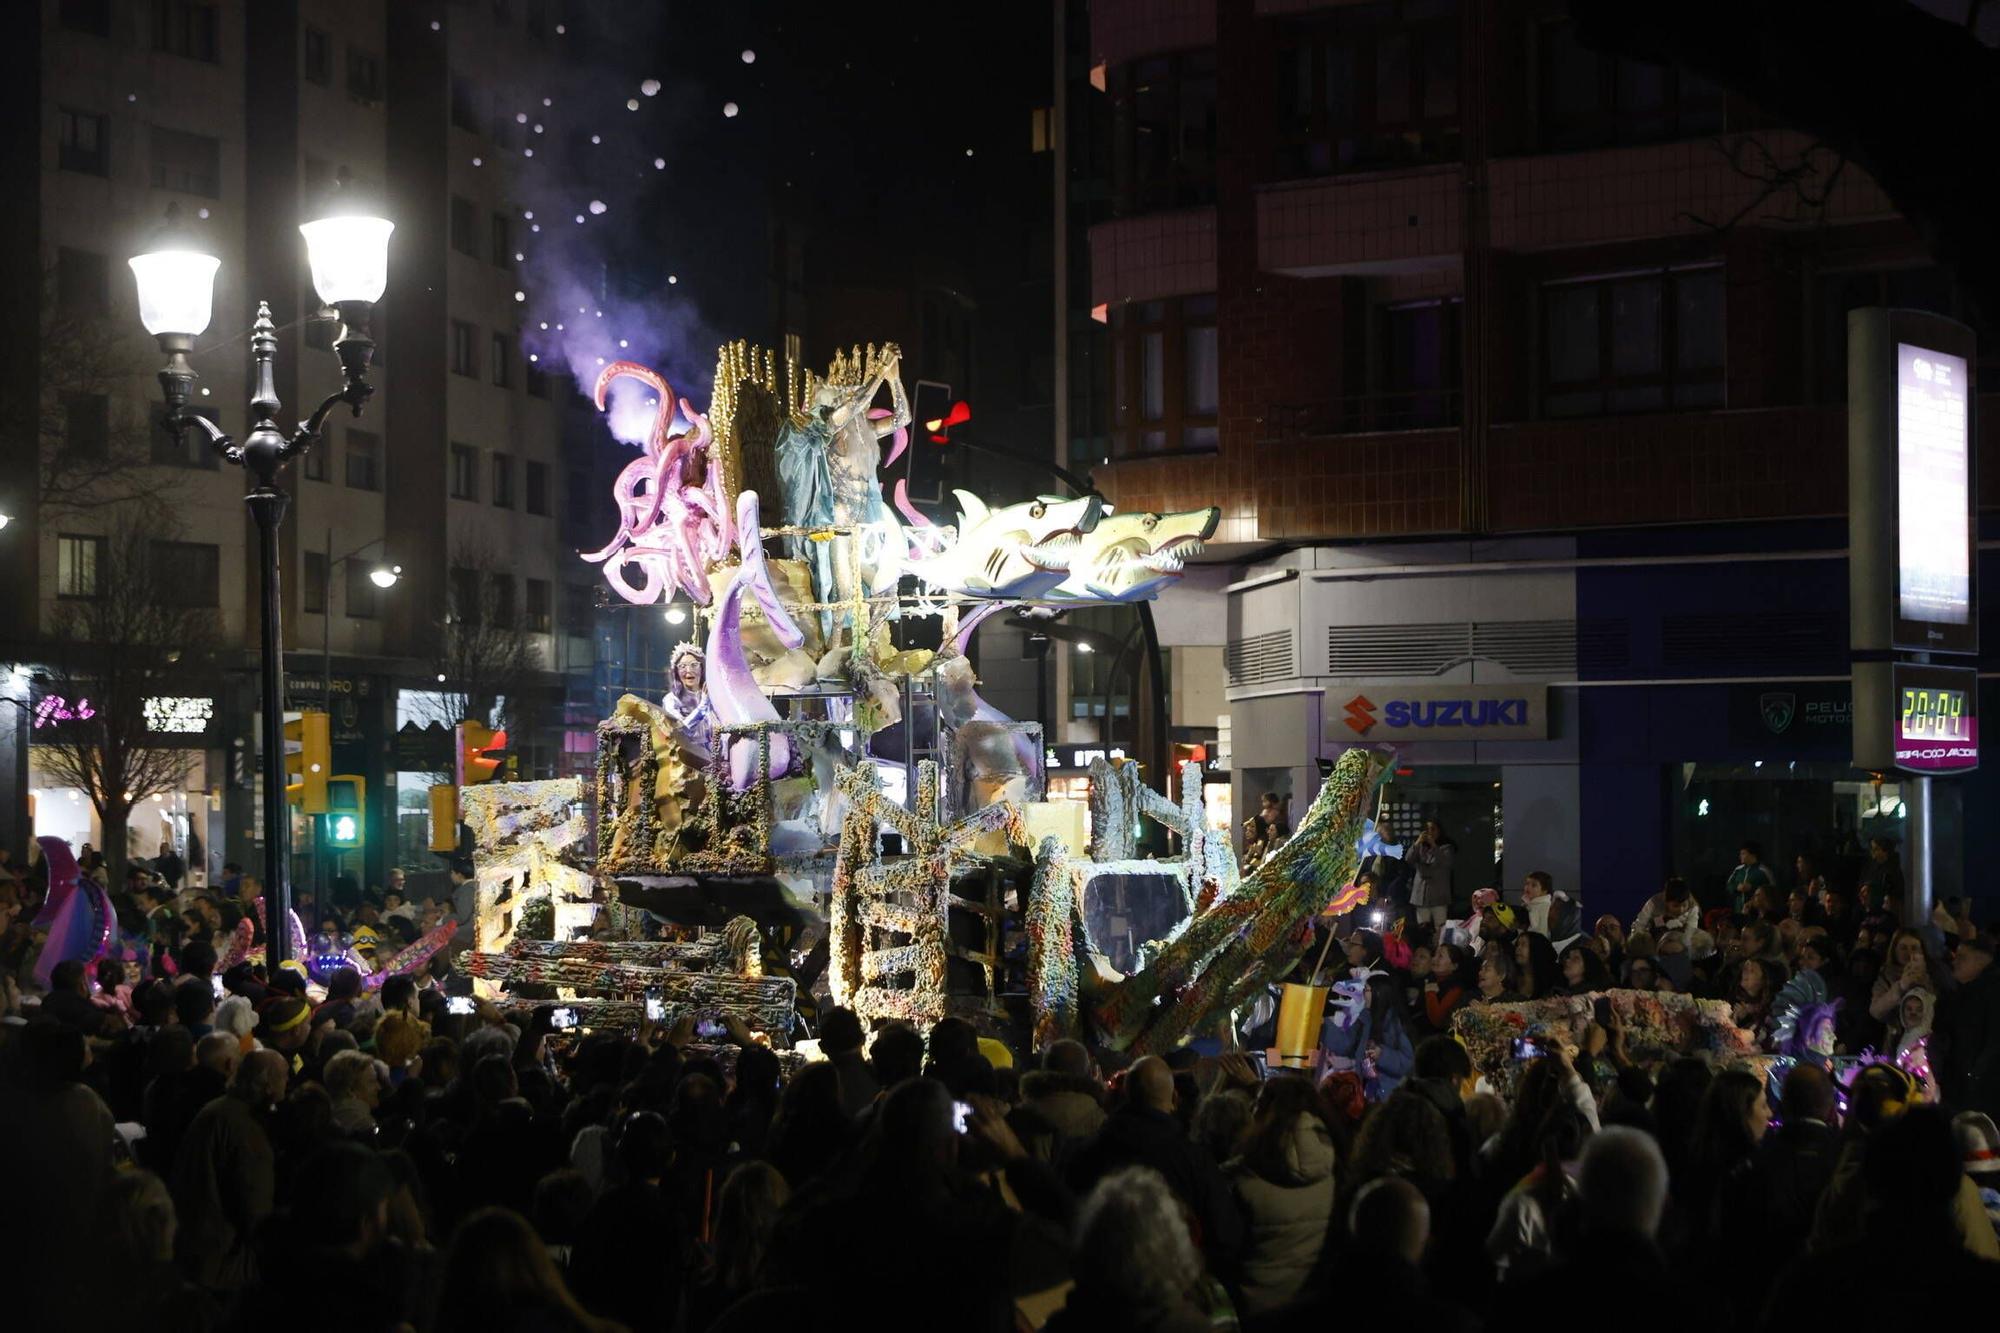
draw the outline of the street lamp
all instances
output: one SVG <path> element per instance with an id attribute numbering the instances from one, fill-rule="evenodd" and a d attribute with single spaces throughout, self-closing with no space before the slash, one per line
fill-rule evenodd
<path id="1" fill-rule="evenodd" d="M 278 483 L 285 465 L 311 447 L 333 409 L 343 403 L 358 417 L 373 391 L 366 377 L 374 348 L 369 318 L 386 285 L 388 240 L 394 225 L 359 206 L 344 168 L 336 183 L 334 206 L 301 228 L 317 293 L 339 315 L 340 329 L 333 348 L 341 364 L 343 384 L 287 436 L 274 419 L 280 409 L 272 369 L 278 341 L 268 304 L 260 301 L 251 339 L 255 369 L 250 430 L 240 444 L 187 404 L 196 375 L 190 362 L 196 339 L 210 325 L 214 282 L 221 261 L 180 227 L 177 205 L 169 208 L 166 229 L 145 254 L 131 258 L 142 322 L 168 360 L 158 374 L 167 408 L 166 425 L 179 438 L 191 423 L 203 432 L 220 457 L 244 468 L 251 487 L 244 498 L 259 532 L 265 856 L 265 882 L 273 896 L 267 955 L 273 967 L 289 955 L 290 935 L 285 925 L 291 911 L 284 764 L 279 529 L 290 499 Z"/>

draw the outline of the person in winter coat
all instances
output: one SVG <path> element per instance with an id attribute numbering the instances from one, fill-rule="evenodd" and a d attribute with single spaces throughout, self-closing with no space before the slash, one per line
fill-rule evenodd
<path id="1" fill-rule="evenodd" d="M 1295 1074 L 1274 1075 L 1259 1091 L 1253 1121 L 1241 1155 L 1225 1167 L 1245 1223 L 1245 1243 L 1240 1262 L 1241 1314 L 1253 1316 L 1286 1304 L 1300 1293 L 1321 1253 L 1335 1198 L 1337 1158 L 1334 1138 L 1310 1081 Z"/>
<path id="2" fill-rule="evenodd" d="M 1386 973 L 1368 977 L 1361 1001 L 1344 1024 L 1338 1015 L 1329 1017 L 1323 1025 L 1321 1043 L 1329 1068 L 1355 1068 L 1361 1075 L 1369 1102 L 1385 1100 L 1409 1073 L 1414 1059 L 1414 1047 L 1402 1020 L 1398 984 Z"/>
<path id="3" fill-rule="evenodd" d="M 1409 887 L 1410 903 L 1418 922 L 1435 926 L 1442 925 L 1450 908 L 1452 899 L 1452 869 L 1456 852 L 1456 845 L 1444 832 L 1441 825 L 1434 819 L 1425 821 L 1421 835 L 1406 848 L 1404 860 L 1411 868 Z"/>
<path id="4" fill-rule="evenodd" d="M 275 1161 L 265 1121 L 284 1092 L 287 1071 L 284 1058 L 276 1052 L 260 1051 L 243 1058 L 228 1095 L 213 1100 L 196 1115 L 181 1146 L 170 1183 L 180 1223 L 177 1252 L 185 1270 L 202 1286 L 211 1291 L 230 1291 L 245 1285 L 252 1275 L 252 1234 L 275 1206 Z"/>
<path id="5" fill-rule="evenodd" d="M 1050 1161 L 1062 1162 L 1072 1148 L 1093 1136 L 1104 1125 L 1103 1087 L 1094 1076 L 1090 1055 L 1082 1043 L 1065 1038 L 1053 1043 L 1042 1052 L 1041 1068 L 1027 1073 L 1021 1080 L 1022 1103 L 1009 1117 L 1011 1123 L 1017 1122 L 1017 1135 L 1027 1128 L 1032 1138 L 1048 1140 Z"/>

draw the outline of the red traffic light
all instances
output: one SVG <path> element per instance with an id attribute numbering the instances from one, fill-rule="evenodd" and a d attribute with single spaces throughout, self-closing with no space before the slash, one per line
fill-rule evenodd
<path id="1" fill-rule="evenodd" d="M 968 422 L 972 418 L 968 403 L 961 400 L 955 403 L 944 417 L 931 419 L 924 424 L 930 433 L 931 440 L 936 443 L 948 443 L 947 433 L 951 427 Z"/>

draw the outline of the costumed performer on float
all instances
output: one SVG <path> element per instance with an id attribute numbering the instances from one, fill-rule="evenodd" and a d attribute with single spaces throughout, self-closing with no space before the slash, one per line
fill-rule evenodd
<path id="1" fill-rule="evenodd" d="M 692 641 L 676 645 L 670 659 L 670 688 L 663 702 L 663 710 L 685 735 L 690 745 L 699 748 L 705 756 L 712 750 L 714 710 L 706 688 L 706 661 L 703 649 Z"/>

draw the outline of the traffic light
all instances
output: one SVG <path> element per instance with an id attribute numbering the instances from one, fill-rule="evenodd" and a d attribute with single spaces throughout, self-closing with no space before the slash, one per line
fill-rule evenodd
<path id="1" fill-rule="evenodd" d="M 287 713 L 285 725 L 285 762 L 288 779 L 287 799 L 296 804 L 307 814 L 325 814 L 328 809 L 328 785 L 331 764 L 329 716 L 324 711 L 307 711 L 300 713 Z"/>
<path id="2" fill-rule="evenodd" d="M 469 719 L 458 724 L 456 753 L 457 759 L 456 777 L 460 786 L 490 781 L 506 759 L 507 734 L 505 730 L 494 730 Z"/>
<path id="3" fill-rule="evenodd" d="M 357 847 L 365 844 L 366 806 L 365 802 L 366 782 L 362 775 L 332 775 L 329 781 L 329 806 L 326 825 L 328 842 L 335 847 Z"/>
<path id="4" fill-rule="evenodd" d="M 459 849 L 458 789 L 456 784 L 433 784 L 429 789 L 430 831 L 429 851 L 445 854 L 456 853 Z"/>

